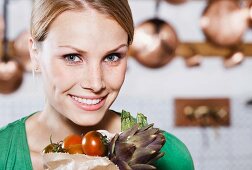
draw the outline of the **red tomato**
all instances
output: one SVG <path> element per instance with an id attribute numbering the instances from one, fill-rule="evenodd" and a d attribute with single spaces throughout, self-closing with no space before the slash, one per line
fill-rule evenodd
<path id="1" fill-rule="evenodd" d="M 96 131 L 91 131 L 87 133 L 86 133 L 82 139 L 82 147 L 84 154 L 92 156 L 105 156 L 107 153 L 107 146 L 104 141 L 102 134 Z"/>
<path id="2" fill-rule="evenodd" d="M 79 145 L 77 144 L 81 145 L 82 141 L 82 137 L 80 135 L 72 134 L 74 135 L 70 135 L 65 138 L 63 142 L 63 148 L 67 149 L 73 145 Z"/>
<path id="3" fill-rule="evenodd" d="M 74 144 L 76 145 L 72 145 L 70 146 L 66 149 L 69 154 L 83 154 L 82 145 L 80 144 Z"/>

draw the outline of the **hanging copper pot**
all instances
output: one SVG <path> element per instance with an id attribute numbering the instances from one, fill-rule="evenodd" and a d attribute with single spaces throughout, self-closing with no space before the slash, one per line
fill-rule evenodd
<path id="1" fill-rule="evenodd" d="M 248 26 L 248 24 L 249 12 L 247 8 L 241 9 L 237 0 L 211 0 L 208 5 L 205 9 L 203 13 L 203 15 L 201 19 L 201 25 L 203 32 L 207 38 L 209 40 L 217 45 L 224 46 L 231 46 L 239 44 L 242 40 L 242 37 Z"/>
<path id="2" fill-rule="evenodd" d="M 3 54 L 1 58 L 0 59 L 0 93 L 4 94 L 8 94 L 13 92 L 17 90 L 20 86 L 22 84 L 23 76 L 23 68 L 19 61 L 10 57 L 8 53 L 9 48 L 8 47 L 8 42 L 5 37 L 4 39 L 2 49 Z"/>
<path id="3" fill-rule="evenodd" d="M 4 42 L 1 45 L 2 53 L 0 59 L 0 93 L 7 94 L 8 94 L 17 90 L 20 86 L 22 82 L 23 78 L 23 68 L 19 62 L 9 56 L 9 43 L 7 37 L 8 24 L 7 23 L 7 7 L 8 1 L 6 0 L 4 2 L 4 15 L 3 22 L 4 28 L 2 41 L 0 42 Z"/>
<path id="4" fill-rule="evenodd" d="M 135 35 L 133 43 L 130 49 L 130 55 L 131 55 L 137 59 L 140 63 L 147 67 L 154 68 L 158 68 L 163 66 L 170 62 L 174 57 L 175 55 L 175 51 L 177 47 L 179 42 L 175 31 L 171 25 L 161 19 L 155 18 L 146 21 L 139 25 L 135 30 Z"/>
<path id="5" fill-rule="evenodd" d="M 0 93 L 7 94 L 11 93 L 15 91 L 19 88 L 22 83 L 23 77 L 23 70 L 22 66 L 16 61 L 14 60 L 10 60 L 6 62 L 2 61 L 0 63 Z"/>
<path id="6" fill-rule="evenodd" d="M 167 2 L 173 4 L 181 4 L 186 2 L 188 0 L 164 0 Z"/>
<path id="7" fill-rule="evenodd" d="M 14 41 L 14 54 L 16 57 L 16 59 L 20 61 L 26 71 L 31 72 L 32 70 L 32 65 L 29 53 L 28 43 L 29 37 L 30 35 L 28 31 L 22 31 Z"/>

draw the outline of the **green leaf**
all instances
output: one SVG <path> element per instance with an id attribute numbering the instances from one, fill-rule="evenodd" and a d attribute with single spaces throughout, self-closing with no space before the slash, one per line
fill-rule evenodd
<path id="1" fill-rule="evenodd" d="M 124 131 L 132 127 L 137 123 L 135 118 L 131 116 L 130 112 L 128 112 L 124 110 L 122 110 L 121 119 L 121 131 Z"/>
<path id="2" fill-rule="evenodd" d="M 136 124 L 138 124 L 138 127 L 139 129 L 148 125 L 147 118 L 144 114 L 140 113 L 137 113 L 137 117 L 135 118 L 130 114 L 131 113 L 124 110 L 122 110 L 121 117 L 121 131 L 124 131 L 128 129 L 133 127 Z"/>
<path id="3" fill-rule="evenodd" d="M 147 117 L 141 113 L 137 113 L 137 123 L 139 126 L 139 128 L 141 128 L 149 124 L 147 122 Z"/>

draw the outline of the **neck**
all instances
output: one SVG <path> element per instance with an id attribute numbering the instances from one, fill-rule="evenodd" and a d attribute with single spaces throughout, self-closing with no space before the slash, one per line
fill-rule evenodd
<path id="1" fill-rule="evenodd" d="M 39 123 L 43 124 L 46 129 L 51 133 L 55 134 L 55 136 L 65 137 L 70 134 L 81 134 L 83 130 L 85 127 L 80 126 L 74 123 L 65 117 L 60 113 L 59 113 L 51 107 L 47 105 L 46 105 L 42 112 L 39 114 L 37 119 Z"/>

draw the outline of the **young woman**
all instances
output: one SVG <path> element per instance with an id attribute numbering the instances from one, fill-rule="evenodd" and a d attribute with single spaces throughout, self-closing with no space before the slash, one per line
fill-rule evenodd
<path id="1" fill-rule="evenodd" d="M 40 72 L 43 81 L 46 100 L 45 105 L 43 110 L 32 114 L 8 125 L 0 130 L 0 169 L 43 169 L 43 165 L 41 153 L 44 147 L 48 145 L 51 134 L 54 141 L 60 141 L 70 134 L 82 134 L 91 130 L 104 129 L 112 133 L 116 133 L 120 131 L 120 115 L 110 110 L 109 109 L 116 98 L 123 83 L 127 65 L 127 51 L 133 39 L 134 27 L 130 8 L 128 4 L 127 0 L 35 0 L 31 22 L 31 36 L 29 44 L 31 58 L 34 66 L 34 70 Z M 184 144 L 173 136 L 165 132 L 165 136 L 167 141 L 163 148 L 165 155 L 156 163 L 158 169 L 181 169 L 189 170 L 193 169 L 193 163 L 189 152 Z"/>

